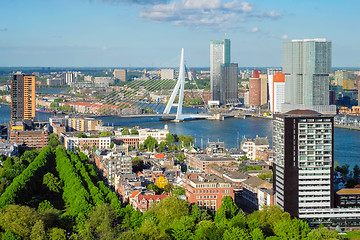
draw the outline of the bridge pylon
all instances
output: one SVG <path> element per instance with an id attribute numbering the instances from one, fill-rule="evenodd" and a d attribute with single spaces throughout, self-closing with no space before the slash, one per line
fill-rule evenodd
<path id="1" fill-rule="evenodd" d="M 181 56 L 180 63 L 178 80 L 176 85 L 173 91 L 165 109 L 163 113 L 164 114 L 170 114 L 170 111 L 173 104 L 176 96 L 179 91 L 179 99 L 177 108 L 177 112 L 175 120 L 179 120 L 180 121 L 184 120 L 184 116 L 182 113 L 182 108 L 184 95 L 185 75 L 184 55 L 184 48 L 182 48 L 181 52 Z"/>

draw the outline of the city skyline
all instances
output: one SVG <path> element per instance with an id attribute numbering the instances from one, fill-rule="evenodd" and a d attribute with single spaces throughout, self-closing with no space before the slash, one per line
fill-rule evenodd
<path id="1" fill-rule="evenodd" d="M 358 33 L 350 30 L 356 28 L 357 7 L 360 3 L 353 0 L 344 3 L 337 1 L 318 2 L 306 1 L 257 1 L 184 0 L 162 1 L 109 0 L 43 1 L 37 0 L 29 2 L 23 0 L 7 1 L 2 2 L 3 12 L 0 16 L 0 66 L 6 67 L 11 66 L 80 67 L 128 67 L 147 66 L 151 67 L 178 66 L 179 48 L 184 47 L 187 54 L 186 65 L 192 67 L 208 67 L 210 62 L 208 41 L 227 38 L 232 40 L 232 62 L 239 62 L 239 67 L 254 66 L 260 67 L 271 66 L 282 66 L 282 57 L 281 53 L 282 43 L 294 39 L 325 38 L 332 42 L 333 50 L 333 67 L 359 67 L 360 63 L 357 59 L 357 53 L 360 48 L 356 41 Z"/>

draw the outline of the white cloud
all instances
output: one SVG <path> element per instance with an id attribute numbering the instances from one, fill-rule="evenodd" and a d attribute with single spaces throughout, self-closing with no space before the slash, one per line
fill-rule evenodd
<path id="1" fill-rule="evenodd" d="M 274 11 L 265 11 L 260 9 L 246 0 L 99 0 L 103 2 L 123 4 L 134 4 L 139 10 L 139 17 L 153 22 L 160 23 L 170 22 L 176 25 L 181 25 L 196 28 L 205 28 L 215 30 L 225 30 L 233 28 L 239 28 L 241 24 L 245 22 L 260 21 L 268 19 L 276 19 L 280 17 L 280 14 Z"/>
<path id="2" fill-rule="evenodd" d="M 281 36 L 281 39 L 285 39 L 284 40 L 289 38 L 289 36 L 285 34 Z"/>
<path id="3" fill-rule="evenodd" d="M 219 30 L 219 29 L 224 30 L 232 28 L 238 28 L 240 23 L 263 20 L 268 19 L 272 19 L 280 17 L 280 14 L 274 11 L 266 12 L 256 8 L 250 2 L 234 0 L 231 2 L 224 2 L 224 0 L 175 0 L 167 3 L 140 6 L 140 11 L 139 16 L 145 19 L 159 23 L 166 22 L 171 22 L 177 25 L 181 25 L 199 28 L 207 28 Z"/>
<path id="4" fill-rule="evenodd" d="M 251 32 L 255 32 L 254 33 L 259 31 L 259 28 L 257 27 L 253 27 L 251 30 Z"/>
<path id="5" fill-rule="evenodd" d="M 221 5 L 221 0 L 185 0 L 183 3 L 184 8 L 187 9 L 215 9 L 220 7 Z"/>

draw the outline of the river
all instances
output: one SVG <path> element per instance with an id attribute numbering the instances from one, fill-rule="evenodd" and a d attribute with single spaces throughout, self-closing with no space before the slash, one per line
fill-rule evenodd
<path id="1" fill-rule="evenodd" d="M 170 122 L 161 122 L 159 117 L 125 118 L 114 116 L 97 117 L 102 120 L 104 125 L 119 127 L 129 126 L 128 127 L 138 126 L 142 128 L 164 128 L 164 124 L 168 124 L 170 132 L 174 134 L 191 135 L 195 138 L 197 146 L 201 147 L 201 141 L 205 147 L 207 141 L 221 141 L 225 142 L 227 148 L 235 148 L 237 141 L 237 134 L 238 132 L 241 140 L 243 136 L 250 138 L 255 138 L 256 136 L 269 138 L 270 145 L 272 145 L 272 121 L 268 119 L 249 117 L 245 119 L 229 118 L 223 121 L 213 120 L 203 120 L 187 121 L 178 123 Z M 339 128 L 335 128 L 334 153 L 335 159 L 340 165 L 348 164 L 352 167 L 356 164 L 360 165 L 360 156 L 359 152 L 360 146 L 360 131 Z M 5 105 L 1 105 L 0 112 L 0 123 L 6 123 L 10 121 L 10 106 Z M 52 115 L 48 113 L 36 112 L 36 117 L 40 120 L 46 120 Z"/>

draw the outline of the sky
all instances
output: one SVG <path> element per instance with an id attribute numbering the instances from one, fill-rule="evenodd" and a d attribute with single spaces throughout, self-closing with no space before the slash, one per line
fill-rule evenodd
<path id="1" fill-rule="evenodd" d="M 332 67 L 360 67 L 360 58 L 359 29 L 360 16 L 358 12 L 360 1 L 356 0 L 256 0 L 252 1 L 230 0 L 30 0 L 0 0 L 0 67 L 20 66 L 27 67 L 158 67 L 176 67 L 179 63 L 181 48 L 185 48 L 185 62 L 188 67 L 210 67 L 210 40 L 231 39 L 231 61 L 239 64 L 239 67 L 282 67 L 282 43 L 294 39 L 325 38 L 332 43 Z"/>

